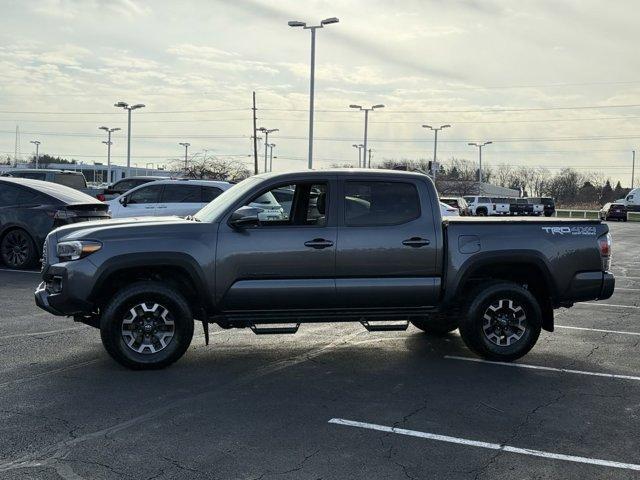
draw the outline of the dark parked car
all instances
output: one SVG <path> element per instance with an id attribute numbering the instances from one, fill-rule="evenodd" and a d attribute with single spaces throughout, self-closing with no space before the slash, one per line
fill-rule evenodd
<path id="1" fill-rule="evenodd" d="M 59 226 L 89 220 L 109 218 L 107 205 L 92 197 L 72 188 L 44 181 L 18 178 L 2 177 L 0 181 L 0 258 L 5 265 L 12 268 L 26 268 L 34 266 L 40 257 L 46 236 L 53 229 Z"/>
<path id="2" fill-rule="evenodd" d="M 460 216 L 467 216 L 471 215 L 471 211 L 468 204 L 464 198 L 460 197 L 441 197 L 440 200 L 441 202 L 446 204 L 457 209 L 458 209 Z"/>
<path id="3" fill-rule="evenodd" d="M 360 322 L 369 331 L 405 330 L 410 322 L 428 334 L 445 334 L 459 328 L 463 342 L 484 359 L 507 361 L 522 357 L 534 346 L 542 329 L 554 331 L 553 309 L 572 306 L 575 302 L 610 298 L 616 281 L 609 271 L 611 248 L 608 226 L 598 220 L 477 217 L 449 217 L 443 221 L 434 184 L 425 174 L 378 170 L 325 170 L 256 175 L 225 191 L 195 215 L 184 220 L 178 217 L 122 219 L 58 228 L 47 237 L 47 256 L 43 260 L 42 282 L 35 292 L 36 305 L 56 315 L 73 315 L 76 320 L 99 328 L 106 352 L 129 368 L 161 368 L 177 360 L 186 352 L 194 333 L 194 319 L 201 321 L 208 341 L 208 325 L 213 322 L 224 328 L 250 328 L 258 334 L 295 333 L 302 322 Z M 284 189 L 295 191 L 284 215 L 264 218 L 253 205 L 263 196 Z"/>
<path id="4" fill-rule="evenodd" d="M 136 187 L 144 184 L 158 180 L 166 180 L 171 178 L 168 176 L 134 176 L 132 177 L 125 178 L 115 182 L 103 192 L 102 196 L 98 197 L 100 200 L 105 201 L 111 200 Z"/>
<path id="5" fill-rule="evenodd" d="M 628 210 L 626 205 L 619 203 L 606 203 L 602 208 L 599 213 L 600 219 L 608 221 L 611 220 L 623 221 L 626 222 L 628 217 Z"/>
<path id="6" fill-rule="evenodd" d="M 509 213 L 512 215 L 533 215 L 534 211 L 534 205 L 526 198 L 513 198 L 511 200 Z"/>

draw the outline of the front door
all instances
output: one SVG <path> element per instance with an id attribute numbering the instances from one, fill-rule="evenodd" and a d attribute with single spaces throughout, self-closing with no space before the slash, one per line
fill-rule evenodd
<path id="1" fill-rule="evenodd" d="M 336 198 L 337 194 L 335 180 L 329 176 L 324 179 L 290 185 L 273 184 L 245 202 L 246 206 L 260 209 L 260 205 L 265 205 L 264 211 L 258 214 L 259 223 L 239 228 L 230 226 L 226 220 L 221 223 L 218 236 L 216 270 L 216 302 L 224 311 L 326 308 L 335 304 Z M 279 190 L 294 191 L 292 201 L 278 205 L 273 192 Z"/>
<path id="2" fill-rule="evenodd" d="M 400 181 L 380 181 L 378 177 L 370 180 L 342 181 L 340 185 L 338 247 L 336 254 L 336 285 L 338 306 L 346 308 L 390 308 L 431 306 L 436 304 L 440 288 L 437 258 L 436 220 L 428 190 L 422 181 L 410 178 Z"/>

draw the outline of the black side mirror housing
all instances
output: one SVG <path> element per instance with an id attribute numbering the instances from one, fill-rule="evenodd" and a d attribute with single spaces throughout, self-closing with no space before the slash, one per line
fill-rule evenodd
<path id="1" fill-rule="evenodd" d="M 123 196 L 119 201 L 123 207 L 126 207 L 128 202 L 128 200 L 126 196 Z"/>
<path id="2" fill-rule="evenodd" d="M 258 225 L 260 224 L 259 215 L 258 217 L 259 211 L 257 208 L 246 206 L 244 206 L 233 212 L 229 220 L 229 224 L 231 227 L 240 229 L 245 227 Z"/>

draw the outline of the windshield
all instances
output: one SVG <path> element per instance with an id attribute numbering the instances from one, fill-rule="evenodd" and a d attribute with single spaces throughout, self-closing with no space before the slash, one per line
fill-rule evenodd
<path id="1" fill-rule="evenodd" d="M 262 180 L 256 177 L 251 177 L 244 180 L 225 191 L 209 203 L 193 216 L 197 221 L 212 223 L 218 220 L 220 215 L 223 213 L 258 183 Z"/>

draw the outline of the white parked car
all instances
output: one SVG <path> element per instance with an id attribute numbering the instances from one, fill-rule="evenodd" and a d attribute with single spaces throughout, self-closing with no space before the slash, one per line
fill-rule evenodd
<path id="1" fill-rule="evenodd" d="M 442 202 L 439 202 L 441 215 L 442 217 L 451 216 L 459 216 L 459 210 L 456 208 L 446 204 Z"/>
<path id="2" fill-rule="evenodd" d="M 492 198 L 491 200 L 493 204 L 493 214 L 504 215 L 508 215 L 510 212 L 510 204 L 511 202 L 509 198 Z"/>
<path id="3" fill-rule="evenodd" d="M 194 214 L 219 195 L 233 186 L 230 182 L 202 180 L 160 180 L 138 186 L 107 202 L 112 218 L 174 215 L 183 217 Z M 283 208 L 276 200 L 271 193 L 267 193 L 254 201 L 251 206 L 260 210 L 259 217 L 265 220 L 284 217 Z"/>
<path id="4" fill-rule="evenodd" d="M 627 206 L 627 210 L 630 212 L 640 212 L 640 188 L 635 188 L 628 193 L 624 199 L 623 204 Z M 620 201 L 616 201 L 617 204 Z"/>
<path id="5" fill-rule="evenodd" d="M 469 205 L 470 210 L 472 215 L 485 216 L 493 214 L 493 207 L 494 205 L 491 198 L 482 196 L 465 196 L 464 198 Z"/>

